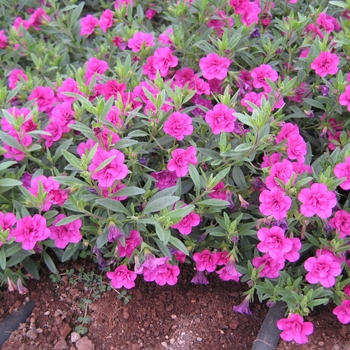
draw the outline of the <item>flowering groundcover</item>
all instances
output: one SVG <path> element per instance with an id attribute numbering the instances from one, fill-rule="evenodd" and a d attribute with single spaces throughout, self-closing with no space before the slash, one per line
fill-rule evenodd
<path id="1" fill-rule="evenodd" d="M 350 214 L 348 192 L 350 185 L 349 113 L 350 109 L 350 3 L 345 1 L 185 0 L 164 2 L 140 0 L 94 1 L 19 1 L 15 3 L 4 0 L 0 18 L 1 81 L 0 90 L 1 115 L 0 204 L 0 278 L 10 289 L 25 293 L 22 281 L 29 276 L 39 279 L 39 269 L 45 265 L 55 273 L 54 254 L 60 261 L 93 256 L 115 288 L 133 288 L 137 278 L 163 285 L 175 285 L 183 263 L 194 261 L 197 271 L 191 282 L 208 284 L 207 273 L 217 273 L 221 279 L 246 282 L 250 288 L 242 304 L 234 307 L 234 311 L 250 314 L 249 302 L 255 296 L 271 305 L 280 299 L 287 303 L 286 317 L 276 322 L 284 340 L 305 343 L 314 326 L 302 319 L 316 306 L 335 301 L 334 315 L 344 324 L 350 321 L 349 237 L 350 233 Z"/>

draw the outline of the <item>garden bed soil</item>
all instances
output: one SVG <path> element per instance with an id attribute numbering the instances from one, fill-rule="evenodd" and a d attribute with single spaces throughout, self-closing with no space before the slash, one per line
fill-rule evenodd
<path id="1" fill-rule="evenodd" d="M 252 316 L 242 315 L 233 311 L 232 306 L 240 303 L 247 288 L 245 284 L 221 281 L 215 273 L 208 276 L 210 282 L 207 286 L 195 285 L 190 282 L 195 272 L 192 267 L 188 266 L 182 269 L 177 286 L 158 286 L 154 283 L 146 283 L 139 278 L 136 288 L 127 292 L 132 297 L 126 306 L 114 290 L 97 293 L 101 298 L 94 300 L 93 296 L 96 291 L 95 287 L 87 288 L 82 281 L 72 285 L 66 275 L 59 283 L 51 281 L 48 272 L 44 272 L 40 280 L 28 280 L 26 286 L 29 290 L 27 294 L 21 295 L 16 292 L 3 291 L 0 295 L 0 321 L 20 307 L 26 301 L 33 300 L 35 304 L 32 314 L 10 337 L 0 349 L 7 350 L 57 350 L 64 349 L 75 350 L 105 349 L 128 350 L 146 349 L 150 350 L 193 349 L 210 350 L 221 349 L 242 350 L 251 348 L 268 310 L 265 304 L 260 304 L 257 299 L 251 305 Z M 279 342 L 278 350 L 314 350 L 318 349 L 333 350 L 350 350 L 350 327 L 340 324 L 332 312 L 333 304 L 315 309 L 306 319 L 314 323 L 315 331 L 309 338 L 309 343 L 301 346 L 294 343 Z M 87 333 L 81 337 L 75 331 L 75 327 L 80 325 L 78 318 L 86 315 L 92 320 L 86 324 Z M 85 271 L 91 271 L 93 265 L 84 265 Z M 60 271 L 65 272 L 66 266 L 62 265 Z M 78 270 L 82 265 L 76 264 Z"/>

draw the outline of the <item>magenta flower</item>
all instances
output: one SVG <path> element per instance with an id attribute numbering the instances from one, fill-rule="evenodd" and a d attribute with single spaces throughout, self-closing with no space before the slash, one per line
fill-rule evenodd
<path id="1" fill-rule="evenodd" d="M 284 254 L 284 258 L 290 262 L 294 262 L 298 260 L 300 257 L 299 249 L 300 250 L 302 246 L 300 239 L 296 237 L 290 239 L 292 242 L 292 249 L 288 252 Z"/>
<path id="2" fill-rule="evenodd" d="M 176 265 L 172 265 L 168 263 L 165 264 L 160 266 L 158 266 L 156 275 L 154 280 L 157 284 L 162 286 L 166 284 L 170 285 L 174 285 L 177 283 L 178 279 L 178 275 L 180 274 L 180 270 L 178 266 Z"/>
<path id="3" fill-rule="evenodd" d="M 303 163 L 305 159 L 305 155 L 307 154 L 307 145 L 302 136 L 300 135 L 294 134 L 290 134 L 292 135 L 288 135 L 287 140 L 286 147 L 287 145 L 287 154 L 289 159 L 292 160 L 297 160 L 297 162 Z"/>
<path id="4" fill-rule="evenodd" d="M 322 254 L 318 258 L 312 257 L 308 258 L 303 265 L 308 272 L 305 277 L 307 281 L 311 284 L 315 284 L 319 282 L 323 287 L 328 288 L 334 286 L 335 282 L 335 277 L 341 274 L 342 270 L 341 266 L 339 262 L 335 261 L 328 255 Z"/>
<path id="5" fill-rule="evenodd" d="M 201 284 L 205 285 L 209 284 L 209 282 L 205 274 L 205 271 L 197 271 L 194 277 L 192 278 L 191 283 L 197 284 Z"/>
<path id="6" fill-rule="evenodd" d="M 327 52 L 321 52 L 319 56 L 311 63 L 311 68 L 315 70 L 316 74 L 320 76 L 320 77 L 324 77 L 328 75 L 328 74 L 333 75 L 337 73 L 338 71 L 339 57 L 335 54 L 329 53 L 331 52 L 325 51 Z"/>
<path id="7" fill-rule="evenodd" d="M 5 231 L 9 228 L 11 232 L 14 225 L 15 225 L 17 221 L 16 216 L 12 213 L 4 213 L 0 211 L 0 226 L 4 232 Z"/>
<path id="8" fill-rule="evenodd" d="M 178 59 L 177 57 L 172 55 L 172 52 L 170 48 L 166 47 L 164 48 L 158 48 L 154 53 L 154 59 L 152 62 L 154 69 L 159 70 L 160 74 L 162 77 L 166 77 L 168 75 L 169 69 L 177 66 L 178 64 Z"/>
<path id="9" fill-rule="evenodd" d="M 237 118 L 234 116 L 235 110 L 233 109 L 229 109 L 225 104 L 219 103 L 210 111 L 208 111 L 205 117 L 206 122 L 210 124 L 213 134 L 218 134 L 222 131 L 226 132 L 230 132 L 234 131 L 235 127 L 235 122 Z"/>
<path id="10" fill-rule="evenodd" d="M 277 226 L 274 226 L 269 229 L 265 227 L 258 230 L 257 234 L 258 238 L 261 242 L 257 246 L 258 250 L 264 253 L 268 253 L 274 259 L 283 258 L 285 253 L 291 252 L 293 245 L 293 241 L 289 238 L 284 236 L 284 232 L 283 229 Z"/>
<path id="11" fill-rule="evenodd" d="M 53 107 L 53 103 L 55 102 L 55 93 L 53 89 L 49 87 L 39 86 L 38 85 L 31 93 L 28 98 L 28 100 L 33 100 L 37 103 L 39 112 L 49 112 L 51 111 Z"/>
<path id="12" fill-rule="evenodd" d="M 266 64 L 263 64 L 258 67 L 254 68 L 251 72 L 251 76 L 253 80 L 253 86 L 256 88 L 263 88 L 265 92 L 269 93 L 272 89 L 268 84 L 266 80 L 267 79 L 268 79 L 274 82 L 278 79 L 278 75 L 277 71 L 273 69 L 270 65 Z"/>
<path id="13" fill-rule="evenodd" d="M 194 212 L 191 212 L 191 213 L 185 216 L 181 221 L 176 224 L 172 225 L 171 228 L 173 228 L 178 229 L 180 233 L 184 235 L 188 235 L 192 232 L 192 228 L 198 226 L 201 220 L 200 215 Z"/>
<path id="14" fill-rule="evenodd" d="M 127 269 L 126 265 L 121 265 L 116 268 L 115 271 L 111 272 L 107 272 L 106 274 L 109 279 L 111 279 L 111 283 L 112 287 L 118 289 L 123 287 L 127 289 L 131 289 L 131 288 L 135 287 L 135 281 L 137 277 L 136 273 Z"/>
<path id="15" fill-rule="evenodd" d="M 339 210 L 335 213 L 333 218 L 329 220 L 329 223 L 332 228 L 336 230 L 337 234 L 338 232 L 340 238 L 345 238 L 346 236 L 350 236 L 350 213 L 344 210 Z"/>
<path id="16" fill-rule="evenodd" d="M 183 114 L 179 112 L 173 112 L 168 118 L 164 124 L 163 128 L 165 133 L 166 133 L 177 139 L 178 141 L 182 141 L 186 135 L 191 135 L 193 131 L 192 120 L 190 116 L 186 114 Z"/>
<path id="17" fill-rule="evenodd" d="M 284 318 L 277 321 L 277 327 L 282 331 L 281 335 L 280 335 L 282 339 L 286 341 L 290 341 L 294 340 L 296 343 L 301 344 L 307 343 L 307 336 L 313 333 L 314 328 L 312 322 L 304 322 L 302 317 L 298 314 L 289 314 L 288 318 Z"/>
<path id="18" fill-rule="evenodd" d="M 196 269 L 199 271 L 206 271 L 211 272 L 215 271 L 218 258 L 217 258 L 216 254 L 212 254 L 209 250 L 205 250 L 201 252 L 202 253 L 197 252 L 193 255 L 193 259 L 196 263 Z"/>
<path id="19" fill-rule="evenodd" d="M 28 78 L 26 74 L 20 69 L 13 69 L 10 73 L 8 78 L 9 82 L 9 87 L 11 90 L 15 89 L 18 83 L 21 82 L 21 78 L 26 81 L 28 81 Z M 0 47 L 1 49 L 1 45 Z"/>
<path id="20" fill-rule="evenodd" d="M 180 149 L 182 148 L 175 149 L 172 153 L 172 158 L 169 162 L 167 166 L 168 170 L 171 171 L 175 171 L 177 176 L 180 177 L 186 176 L 188 172 L 188 168 L 189 164 L 197 165 L 198 161 L 196 155 L 196 148 L 192 146 L 191 146 L 186 149 Z"/>
<path id="21" fill-rule="evenodd" d="M 99 80 L 99 75 L 102 75 L 108 68 L 108 64 L 107 62 L 93 57 L 88 61 L 85 73 L 85 78 L 87 83 L 89 84 L 91 79 L 96 72 L 97 75 L 97 80 Z"/>
<path id="22" fill-rule="evenodd" d="M 215 272 L 220 275 L 219 276 L 221 280 L 226 281 L 232 280 L 236 282 L 239 282 L 239 280 L 242 275 L 236 268 L 235 261 L 234 259 L 230 259 L 226 265 L 226 266 Z"/>
<path id="23" fill-rule="evenodd" d="M 55 247 L 63 249 L 70 243 L 78 243 L 82 238 L 80 231 L 82 225 L 82 221 L 79 219 L 73 221 L 68 224 L 59 226 L 54 225 L 62 219 L 66 218 L 66 215 L 60 213 L 55 219 L 51 226 L 49 227 L 50 233 L 50 238 L 55 241 Z"/>
<path id="24" fill-rule="evenodd" d="M 80 25 L 81 25 L 80 35 L 82 36 L 86 35 L 88 36 L 92 34 L 93 34 L 95 28 L 98 26 L 99 22 L 98 18 L 94 17 L 93 15 L 89 14 L 81 19 Z"/>
<path id="25" fill-rule="evenodd" d="M 343 182 L 339 185 L 342 189 L 346 190 L 350 189 L 350 156 L 349 156 L 345 158 L 345 163 L 339 163 L 335 166 L 334 171 L 335 176 L 338 178 L 345 178 Z"/>
<path id="26" fill-rule="evenodd" d="M 265 190 L 260 193 L 259 199 L 261 203 L 259 209 L 262 214 L 266 216 L 272 215 L 275 219 L 280 220 L 286 217 L 287 213 L 291 206 L 292 202 L 291 198 L 285 195 L 284 192 L 277 188 L 273 188 L 272 190 Z"/>
<path id="27" fill-rule="evenodd" d="M 263 266 L 262 270 L 260 272 L 259 277 L 261 278 L 265 277 L 270 278 L 277 278 L 279 275 L 279 270 L 283 269 L 285 262 L 284 256 L 283 258 L 281 258 L 273 259 L 269 254 L 268 252 L 261 257 L 256 257 L 252 259 L 252 263 L 255 268 L 258 269 L 262 266 Z"/>
<path id="28" fill-rule="evenodd" d="M 332 209 L 337 203 L 336 194 L 332 191 L 328 191 L 326 184 L 317 183 L 313 183 L 310 188 L 305 188 L 301 190 L 298 196 L 299 201 L 303 203 L 300 208 L 300 212 L 307 217 L 311 217 L 316 214 L 321 218 L 328 218 L 332 213 Z"/>
<path id="29" fill-rule="evenodd" d="M 129 235 L 125 240 L 125 244 L 124 246 L 120 240 L 118 240 L 118 255 L 119 257 L 123 257 L 127 256 L 129 258 L 131 257 L 136 247 L 137 247 L 141 244 L 143 240 L 138 231 L 134 230 L 131 230 Z"/>
<path id="30" fill-rule="evenodd" d="M 347 110 L 350 111 L 350 85 L 346 86 L 345 92 L 340 95 L 339 98 L 339 104 L 347 107 Z"/>
<path id="31" fill-rule="evenodd" d="M 17 222 L 16 229 L 13 230 L 10 236 L 16 238 L 16 242 L 22 242 L 22 248 L 25 250 L 32 250 L 37 242 L 44 240 L 48 238 L 50 234 L 50 230 L 46 226 L 46 219 L 42 216 L 37 214 L 32 217 L 31 216 L 27 216 L 21 219 Z"/>
<path id="32" fill-rule="evenodd" d="M 164 171 L 157 172 L 153 172 L 149 175 L 156 179 L 155 186 L 156 187 L 160 190 L 174 186 L 175 186 L 177 181 L 178 177 L 175 172 L 166 170 L 162 170 Z"/>
<path id="33" fill-rule="evenodd" d="M 238 305 L 233 307 L 233 309 L 235 312 L 239 312 L 239 313 L 248 315 L 252 315 L 252 313 L 250 309 L 250 295 L 247 295 L 242 302 L 242 303 Z"/>
<path id="34" fill-rule="evenodd" d="M 68 102 L 72 103 L 74 102 L 76 98 L 68 96 L 67 97 L 64 93 L 68 92 L 69 93 L 75 93 L 80 95 L 84 95 L 83 94 L 80 90 L 79 91 L 78 84 L 73 78 L 69 78 L 67 79 L 62 81 L 62 85 L 57 88 L 57 97 L 63 101 L 64 102 Z"/>
<path id="35" fill-rule="evenodd" d="M 53 204 L 56 204 L 50 192 L 53 190 L 58 190 L 60 185 L 57 181 L 54 180 L 52 176 L 48 177 L 44 176 L 45 175 L 41 175 L 31 180 L 31 187 L 28 189 L 31 194 L 38 197 L 40 182 L 42 186 L 45 194 L 47 195 L 43 201 L 41 210 L 46 211 L 50 209 Z"/>
<path id="36" fill-rule="evenodd" d="M 106 33 L 107 29 L 113 26 L 113 13 L 111 10 L 107 9 L 108 10 L 103 11 L 100 18 L 99 22 L 99 26 L 102 31 Z"/>
<path id="37" fill-rule="evenodd" d="M 8 40 L 2 29 L 0 32 L 0 48 L 2 49 L 6 48 L 7 44 L 8 44 Z"/>
<path id="38" fill-rule="evenodd" d="M 125 158 L 123 153 L 115 149 L 111 149 L 110 151 L 106 151 L 99 147 L 97 151 L 92 160 L 92 162 L 88 169 L 92 173 L 91 178 L 97 180 L 102 187 L 111 187 L 116 180 L 120 180 L 125 178 L 128 174 L 128 170 L 127 166 L 123 163 Z M 115 157 L 110 163 L 101 169 L 96 172 L 95 171 L 100 165 L 104 161 L 113 156 Z"/>
<path id="39" fill-rule="evenodd" d="M 226 78 L 230 64 L 230 60 L 225 57 L 220 57 L 218 54 L 214 53 L 210 53 L 205 57 L 201 58 L 199 62 L 199 65 L 202 71 L 203 77 L 209 80 L 216 78 L 217 79 L 222 80 Z"/>
<path id="40" fill-rule="evenodd" d="M 140 32 L 136 32 L 133 37 L 129 39 L 128 43 L 128 47 L 133 51 L 131 52 L 137 52 L 141 51 L 142 47 L 150 47 L 154 46 L 154 38 L 152 34 Z"/>
<path id="41" fill-rule="evenodd" d="M 348 324 L 350 321 L 350 300 L 342 300 L 342 301 L 341 305 L 334 308 L 333 310 L 333 314 L 336 315 L 340 323 L 344 324 Z"/>
<path id="42" fill-rule="evenodd" d="M 286 159 L 285 158 L 282 162 L 278 162 L 272 165 L 272 166 L 270 170 L 270 174 L 266 179 L 266 187 L 271 190 L 271 189 L 276 187 L 280 189 L 282 189 L 275 179 L 276 178 L 280 180 L 286 185 L 291 178 L 294 173 L 292 163 Z"/>

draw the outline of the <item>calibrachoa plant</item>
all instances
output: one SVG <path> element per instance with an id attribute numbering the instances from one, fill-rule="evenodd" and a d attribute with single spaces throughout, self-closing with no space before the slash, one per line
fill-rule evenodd
<path id="1" fill-rule="evenodd" d="M 241 305 L 234 305 L 234 311 L 250 315 L 249 303 L 255 296 L 271 305 L 280 300 L 287 304 L 286 315 L 276 323 L 284 340 L 305 343 L 315 327 L 304 319 L 315 306 L 335 303 L 334 314 L 344 325 L 350 322 L 349 236 L 350 232 L 350 122 L 350 1 L 302 0 L 247 0 L 131 1 L 16 1 L 3 0 L 0 18 L 0 102 L 1 106 L 0 191 L 0 279 L 10 290 L 27 291 L 22 282 L 29 277 L 39 278 L 40 267 L 46 265 L 53 273 L 57 272 L 53 257 L 61 261 L 92 256 L 115 288 L 134 288 L 139 278 L 161 285 L 176 285 L 183 263 L 193 262 L 197 269 L 191 283 L 208 284 L 214 272 L 224 281 L 246 282 L 249 288 Z"/>

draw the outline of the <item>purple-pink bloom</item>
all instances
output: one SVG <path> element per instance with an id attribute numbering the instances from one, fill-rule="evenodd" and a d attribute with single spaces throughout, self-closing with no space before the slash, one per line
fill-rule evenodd
<path id="1" fill-rule="evenodd" d="M 170 285 L 174 285 L 177 283 L 178 279 L 178 275 L 180 274 L 180 270 L 178 266 L 176 265 L 172 265 L 168 263 L 166 263 L 166 264 L 158 266 L 157 271 L 155 278 L 155 281 L 157 284 L 162 286 L 166 284 Z"/>
<path id="2" fill-rule="evenodd" d="M 99 23 L 100 29 L 104 32 L 106 32 L 108 28 L 112 27 L 113 25 L 113 13 L 111 10 L 107 9 L 108 10 L 103 11 L 100 18 Z"/>
<path id="3" fill-rule="evenodd" d="M 266 187 L 271 190 L 271 189 L 276 187 L 280 189 L 282 189 L 280 185 L 276 180 L 275 178 L 279 179 L 280 180 L 286 185 L 291 178 L 294 173 L 292 164 L 289 160 L 285 159 L 281 162 L 278 162 L 272 165 L 271 169 L 270 170 L 270 174 L 266 179 Z"/>
<path id="4" fill-rule="evenodd" d="M 277 226 L 272 226 L 274 227 L 268 228 L 264 227 L 258 230 L 257 234 L 258 238 L 261 242 L 257 246 L 258 250 L 264 253 L 268 253 L 274 259 L 283 258 L 285 253 L 291 252 L 293 245 L 293 241 L 289 238 L 284 236 L 284 232 L 283 229 Z"/>
<path id="5" fill-rule="evenodd" d="M 41 210 L 46 211 L 50 209 L 53 204 L 56 204 L 51 193 L 52 190 L 58 190 L 60 185 L 56 180 L 54 180 L 52 176 L 47 177 L 43 175 L 41 175 L 31 180 L 31 187 L 28 189 L 31 194 L 35 196 L 38 196 L 40 186 L 39 184 L 40 182 L 43 188 L 45 194 L 46 192 L 46 196 L 42 204 Z"/>
<path id="6" fill-rule="evenodd" d="M 280 258 L 274 259 L 267 253 L 260 257 L 256 257 L 252 259 L 252 263 L 255 268 L 257 269 L 263 266 L 262 270 L 260 272 L 259 277 L 261 278 L 265 277 L 270 278 L 277 278 L 279 275 L 279 270 L 283 269 L 285 262 L 284 256 L 283 258 Z"/>
<path id="7" fill-rule="evenodd" d="M 98 181 L 102 187 L 111 187 L 116 180 L 120 180 L 125 178 L 128 173 L 128 169 L 124 162 L 125 157 L 123 153 L 115 149 L 111 149 L 110 151 L 106 151 L 99 147 L 92 160 L 92 162 L 88 169 L 92 173 L 91 178 Z M 110 157 L 114 157 L 111 162 L 101 169 L 96 172 L 95 171 L 101 164 L 101 163 L 110 158 Z"/>
<path id="8" fill-rule="evenodd" d="M 196 269 L 199 271 L 206 271 L 211 272 L 215 271 L 218 258 L 216 254 L 212 254 L 209 250 L 205 250 L 201 252 L 202 253 L 197 252 L 193 255 L 193 259 L 196 263 Z"/>
<path id="9" fill-rule="evenodd" d="M 156 179 L 155 186 L 156 187 L 160 190 L 174 186 L 175 186 L 177 181 L 178 177 L 175 172 L 166 170 L 162 170 L 164 171 L 157 172 L 153 172 L 149 175 Z"/>
<path id="10" fill-rule="evenodd" d="M 141 244 L 143 240 L 138 231 L 134 230 L 131 230 L 129 235 L 125 240 L 125 244 L 124 246 L 120 240 L 118 240 L 118 255 L 119 257 L 123 257 L 128 256 L 126 257 L 130 258 L 134 251 L 137 246 L 141 245 Z"/>
<path id="11" fill-rule="evenodd" d="M 261 203 L 259 209 L 262 214 L 266 216 L 272 215 L 275 219 L 280 220 L 286 217 L 287 213 L 291 206 L 292 202 L 291 198 L 285 195 L 285 193 L 276 187 L 270 190 L 265 190 L 260 193 L 259 199 Z"/>
<path id="12" fill-rule="evenodd" d="M 16 88 L 17 84 L 17 83 L 21 82 L 21 78 L 26 81 L 28 81 L 28 78 L 26 74 L 20 69 L 13 69 L 10 73 L 8 78 L 9 82 L 9 88 L 12 90 Z"/>
<path id="13" fill-rule="evenodd" d="M 53 107 L 53 103 L 55 102 L 55 93 L 53 89 L 49 87 L 39 86 L 38 85 L 31 93 L 28 98 L 28 100 L 34 100 L 37 104 L 39 112 L 49 112 L 51 111 Z"/>
<path id="14" fill-rule="evenodd" d="M 56 224 L 67 216 L 63 214 L 59 214 L 55 219 L 51 226 L 49 227 L 50 233 L 50 238 L 55 241 L 55 247 L 63 249 L 70 243 L 78 243 L 82 238 L 80 231 L 82 225 L 82 221 L 79 219 L 74 220 L 74 221 L 64 225 L 56 226 Z"/>
<path id="15" fill-rule="evenodd" d="M 250 295 L 247 295 L 242 302 L 242 303 L 238 305 L 233 307 L 233 309 L 235 312 L 239 312 L 239 313 L 248 315 L 252 315 L 252 313 L 250 309 Z"/>
<path id="16" fill-rule="evenodd" d="M 315 214 L 324 219 L 330 217 L 332 214 L 332 208 L 336 206 L 337 202 L 336 195 L 333 191 L 328 191 L 326 184 L 317 183 L 313 183 L 310 188 L 305 188 L 301 190 L 298 196 L 299 201 L 303 203 L 300 208 L 300 212 L 307 217 L 311 217 Z"/>
<path id="17" fill-rule="evenodd" d="M 209 284 L 209 282 L 205 274 L 205 271 L 197 271 L 194 277 L 192 278 L 191 283 L 197 284 L 201 284 L 205 285 Z"/>
<path id="18" fill-rule="evenodd" d="M 159 48 L 155 51 L 153 55 L 154 59 L 152 62 L 154 69 L 159 70 L 160 74 L 162 77 L 166 77 L 168 75 L 169 69 L 177 66 L 178 64 L 178 59 L 177 57 L 172 55 L 172 52 L 170 48 L 166 47 L 164 48 Z"/>
<path id="19" fill-rule="evenodd" d="M 94 17 L 93 15 L 89 14 L 81 19 L 80 25 L 81 25 L 80 35 L 82 36 L 87 35 L 89 36 L 90 35 L 94 32 L 95 27 L 97 27 L 99 23 L 99 22 L 98 18 Z"/>
<path id="20" fill-rule="evenodd" d="M 150 47 L 154 46 L 154 38 L 152 34 L 140 32 L 136 32 L 133 36 L 133 37 L 128 40 L 128 46 L 132 51 L 133 52 L 137 52 L 141 51 L 142 47 L 147 48 L 145 47 Z"/>
<path id="21" fill-rule="evenodd" d="M 234 131 L 235 127 L 235 122 L 237 118 L 234 115 L 235 111 L 234 109 L 230 109 L 224 104 L 220 103 L 214 106 L 213 110 L 207 112 L 205 116 L 206 122 L 210 124 L 213 134 L 218 134 L 223 131 L 226 132 L 230 132 Z"/>
<path id="22" fill-rule="evenodd" d="M 38 241 L 42 241 L 48 238 L 50 234 L 50 230 L 46 226 L 46 219 L 42 216 L 37 214 L 32 217 L 31 216 L 27 216 L 21 219 L 17 222 L 16 229 L 13 230 L 10 236 L 16 238 L 16 242 L 22 242 L 22 248 L 25 250 L 32 250 Z"/>
<path id="23" fill-rule="evenodd" d="M 127 269 L 126 265 L 121 265 L 116 268 L 115 271 L 111 272 L 107 272 L 107 276 L 110 280 L 111 278 L 111 283 L 112 287 L 118 289 L 123 287 L 127 289 L 131 289 L 131 288 L 135 287 L 135 281 L 137 277 L 136 273 Z"/>
<path id="24" fill-rule="evenodd" d="M 102 75 L 107 69 L 108 71 L 108 64 L 106 61 L 100 60 L 94 57 L 88 61 L 85 73 L 85 79 L 89 85 L 90 81 L 95 73 L 97 74 L 97 80 L 99 80 L 99 75 Z"/>
<path id="25" fill-rule="evenodd" d="M 346 190 L 350 189 L 350 156 L 349 156 L 345 158 L 345 163 L 339 163 L 335 166 L 334 171 L 335 176 L 338 178 L 345 178 L 343 182 L 339 185 L 342 189 Z"/>
<path id="26" fill-rule="evenodd" d="M 331 52 L 325 51 L 327 52 L 321 52 L 319 56 L 311 63 L 311 68 L 315 70 L 316 74 L 320 76 L 320 77 L 324 77 L 328 75 L 328 74 L 333 75 L 337 73 L 338 71 L 339 57 L 335 54 L 329 53 Z"/>
<path id="27" fill-rule="evenodd" d="M 323 287 L 327 288 L 331 287 L 335 285 L 335 277 L 341 274 L 342 270 L 340 263 L 336 261 L 328 255 L 322 254 L 318 258 L 314 257 L 310 257 L 305 261 L 304 266 L 308 272 L 305 277 L 307 281 L 311 284 L 315 284 L 319 282 Z"/>
<path id="28" fill-rule="evenodd" d="M 333 310 L 333 314 L 336 315 L 340 323 L 344 324 L 348 324 L 350 321 L 350 300 L 342 300 L 341 305 L 334 308 Z"/>
<path id="29" fill-rule="evenodd" d="M 214 53 L 210 53 L 205 57 L 201 58 L 199 62 L 199 65 L 202 71 L 203 77 L 209 80 L 216 78 L 217 79 L 222 80 L 226 78 L 230 64 L 230 60 L 228 58 L 224 57 L 220 57 L 218 54 Z"/>
<path id="30" fill-rule="evenodd" d="M 299 249 L 300 250 L 302 246 L 300 239 L 296 237 L 293 238 L 291 238 L 292 244 L 292 249 L 288 252 L 284 254 L 284 258 L 290 262 L 294 262 L 298 260 L 300 257 Z"/>
<path id="31" fill-rule="evenodd" d="M 314 328 L 312 322 L 304 322 L 302 317 L 298 314 L 290 314 L 287 318 L 283 318 L 277 321 L 277 326 L 282 332 L 280 335 L 282 339 L 286 341 L 290 341 L 294 340 L 296 343 L 301 344 L 307 343 L 307 336 L 313 333 Z"/>
<path id="32" fill-rule="evenodd" d="M 172 153 L 172 158 L 169 162 L 167 166 L 168 170 L 171 171 L 175 171 L 177 176 L 180 177 L 186 176 L 188 172 L 188 168 L 189 164 L 197 165 L 198 161 L 196 155 L 196 148 L 192 146 L 191 146 L 186 149 L 180 149 L 182 148 L 175 149 Z"/>
<path id="33" fill-rule="evenodd" d="M 183 113 L 177 112 L 173 112 L 168 118 L 164 124 L 163 128 L 165 133 L 166 133 L 177 139 L 178 141 L 182 141 L 183 140 L 185 136 L 190 135 L 192 134 L 194 127 L 193 129 L 192 122 L 192 118 L 188 115 Z"/>
<path id="34" fill-rule="evenodd" d="M 236 282 L 239 282 L 239 280 L 242 275 L 236 268 L 235 261 L 232 257 L 225 266 L 216 272 L 219 276 L 221 280 L 226 281 L 232 280 Z"/>
<path id="35" fill-rule="evenodd" d="M 278 75 L 277 71 L 273 69 L 270 65 L 266 64 L 263 64 L 258 67 L 254 68 L 251 72 L 251 76 L 253 80 L 253 86 L 256 88 L 263 88 L 265 92 L 269 93 L 272 89 L 268 84 L 266 80 L 267 79 L 271 80 L 273 82 L 277 80 L 278 79 Z"/>
<path id="36" fill-rule="evenodd" d="M 176 224 L 172 225 L 171 228 L 173 228 L 178 229 L 180 233 L 184 235 L 188 235 L 192 232 L 192 228 L 198 226 L 201 220 L 200 215 L 194 212 L 191 212 L 191 213 L 185 216 L 181 221 Z"/>
<path id="37" fill-rule="evenodd" d="M 329 220 L 329 223 L 332 228 L 336 230 L 337 234 L 338 232 L 340 238 L 345 238 L 346 236 L 350 236 L 350 213 L 344 210 L 339 210 L 335 213 L 333 218 Z"/>

